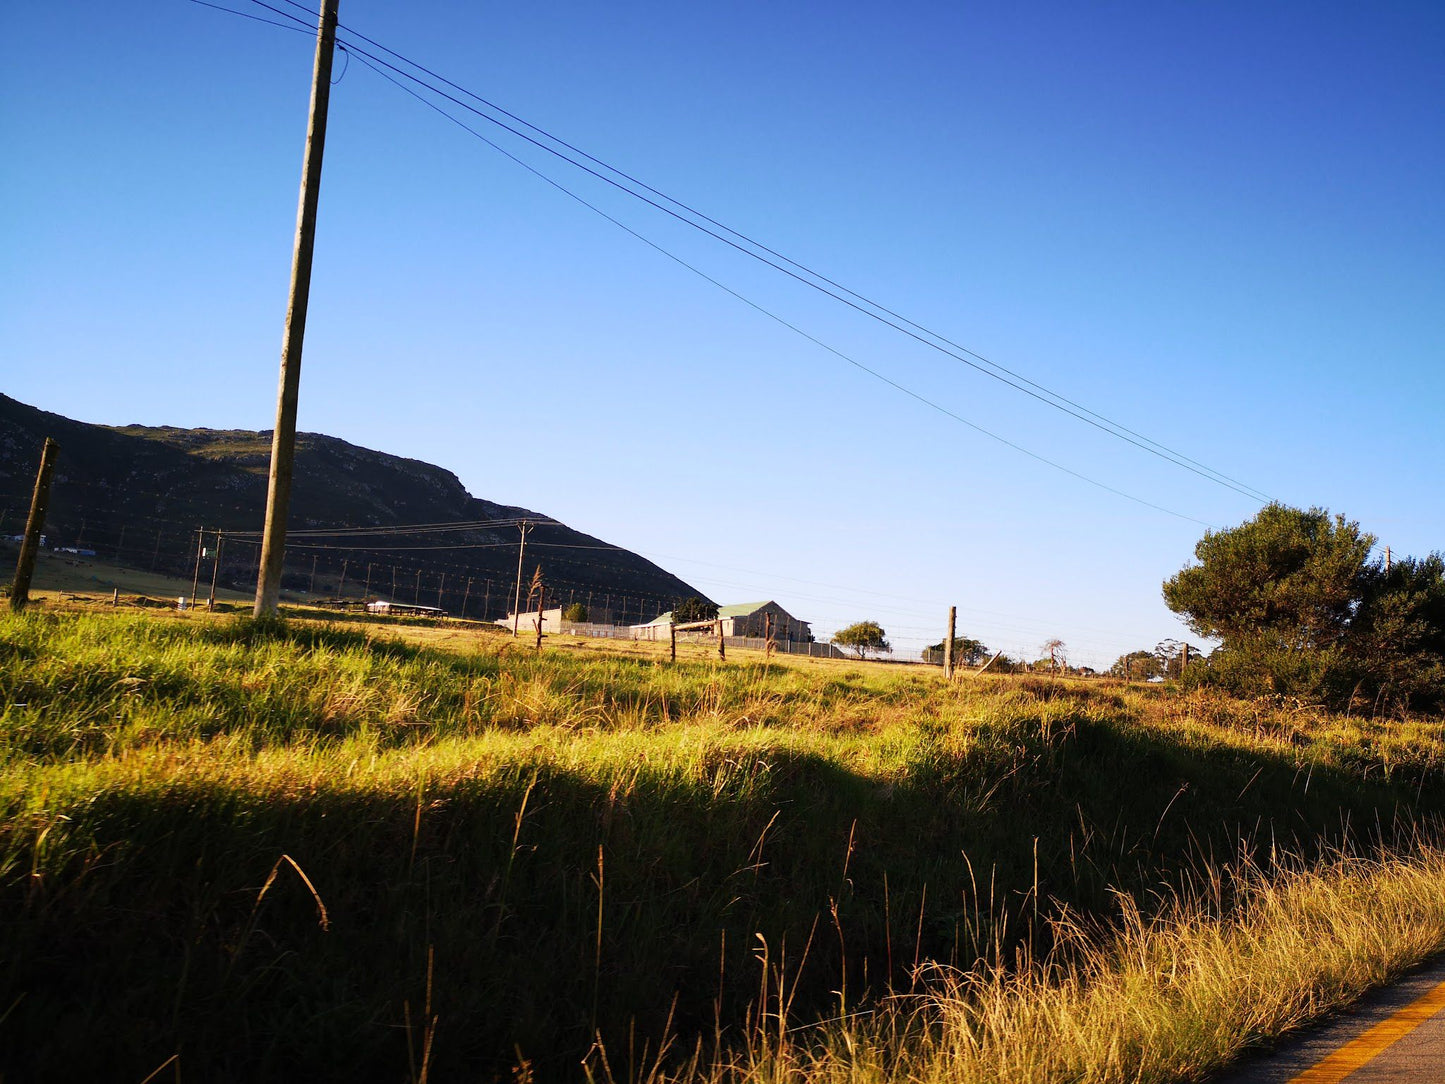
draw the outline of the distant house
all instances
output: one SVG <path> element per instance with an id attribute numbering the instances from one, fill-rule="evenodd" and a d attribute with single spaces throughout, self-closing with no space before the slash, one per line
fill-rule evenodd
<path id="1" fill-rule="evenodd" d="M 724 637 L 741 637 L 762 638 L 768 634 L 768 619 L 771 615 L 771 634 L 774 640 L 808 642 L 814 639 L 808 622 L 793 617 L 774 601 L 766 601 L 730 605 L 719 608 L 718 616 L 722 623 Z M 647 623 L 631 626 L 635 639 L 667 639 L 673 613 L 667 612 Z"/>
<path id="2" fill-rule="evenodd" d="M 768 619 L 771 615 L 771 633 L 774 640 L 810 641 L 814 639 L 808 623 L 792 616 L 773 600 L 740 604 L 719 607 L 719 617 L 723 623 L 724 636 L 751 637 L 764 637 L 767 633 Z"/>

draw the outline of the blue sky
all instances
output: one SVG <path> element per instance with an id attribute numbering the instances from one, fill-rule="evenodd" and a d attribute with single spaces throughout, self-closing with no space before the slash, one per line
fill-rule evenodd
<path id="1" fill-rule="evenodd" d="M 691 205 L 1030 378 L 1283 501 L 1342 511 L 1403 554 L 1442 548 L 1442 315 L 1445 311 L 1445 8 L 1437 4 L 476 4 L 342 0 L 341 20 Z M 1120 443 L 828 301 L 498 132 L 506 147 L 651 239 L 837 349 L 1019 445 L 1191 519 L 1161 514 L 1041 465 L 902 395 L 729 297 L 553 189 L 352 61 L 333 91 L 299 425 L 451 468 L 477 496 L 525 505 L 650 556 L 725 602 L 772 597 L 825 633 L 852 619 L 878 618 L 903 650 L 937 638 L 948 604 L 958 604 L 962 631 L 1019 654 L 1056 635 L 1094 666 L 1183 630 L 1160 602 L 1159 583 L 1187 561 L 1203 527 L 1238 524 L 1259 505 Z M 0 390 L 44 408 L 95 422 L 270 428 L 314 41 L 187 2 L 6 5 L 0 17 Z"/>

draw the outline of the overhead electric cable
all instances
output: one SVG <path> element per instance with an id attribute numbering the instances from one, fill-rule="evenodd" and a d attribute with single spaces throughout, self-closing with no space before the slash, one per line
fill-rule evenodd
<path id="1" fill-rule="evenodd" d="M 282 23 L 206 0 L 189 0 L 197 5 L 228 13 L 268 25 L 284 29 L 304 32 L 307 28 L 290 23 Z M 294 21 L 295 17 L 284 12 L 276 12 Z"/>
<path id="2" fill-rule="evenodd" d="M 886 318 L 762 256 L 606 176 L 370 52 L 350 42 L 343 43 L 372 70 L 519 165 L 646 244 L 751 307 L 900 392 L 1013 449 L 1087 483 L 1150 508 L 1208 527 L 1207 522 L 1122 491 L 1038 454 L 972 422 L 825 343 L 729 287 L 629 227 L 450 114 L 436 104 L 380 69 L 387 69 L 603 181 L 751 257 L 869 317 L 1065 413 L 1178 466 L 1256 501 L 1269 500 L 1262 492 L 1244 487 L 1208 468 L 1201 469 L 1181 461 L 1178 453 L 1158 451 L 1091 419 L 1082 416 L 963 357 Z M 261 0 L 252 0 L 256 5 L 300 23 L 300 19 Z M 384 46 L 377 46 L 421 70 L 426 70 Z M 469 91 L 463 91 L 480 101 L 485 100 Z M 282 0 L 304 10 L 294 0 Z M 372 40 L 348 29 L 360 39 Z"/>
<path id="3" fill-rule="evenodd" d="M 369 44 L 609 172 L 686 212 L 674 211 L 583 164 L 556 149 L 520 131 L 371 53 L 363 55 L 573 166 L 843 304 L 1037 400 L 1129 444 L 1253 500 L 1269 503 L 1273 497 L 1110 419 L 914 321 L 709 216 L 655 188 L 379 42 L 342 23 L 339 29 Z M 792 271 L 687 217 L 691 215 L 804 273 Z M 251 2 L 288 18 L 296 18 L 260 0 Z M 842 292 L 847 298 L 819 285 L 819 281 Z M 294 0 L 282 0 L 303 11 L 305 7 Z"/>
<path id="4" fill-rule="evenodd" d="M 635 230 L 536 168 L 375 66 L 370 55 L 353 47 L 353 52 L 364 65 L 506 157 L 651 248 L 757 311 L 837 357 L 900 392 L 960 423 L 1016 451 L 1086 483 L 1154 510 L 1207 527 L 1213 526 L 1200 519 L 1155 503 L 1102 482 L 1033 451 L 979 425 L 872 368 L 805 331 L 784 318 L 728 286 Z"/>

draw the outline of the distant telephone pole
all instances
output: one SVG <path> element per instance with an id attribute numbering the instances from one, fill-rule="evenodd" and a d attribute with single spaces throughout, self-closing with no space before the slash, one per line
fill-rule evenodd
<path id="1" fill-rule="evenodd" d="M 204 554 L 204 528 L 197 528 L 197 545 L 192 590 L 189 603 L 189 608 L 194 609 L 196 604 L 196 597 L 198 589 L 201 562 Z"/>
<path id="2" fill-rule="evenodd" d="M 214 611 L 222 543 L 222 535 L 219 528 L 216 533 L 216 549 L 213 558 L 213 572 L 208 601 L 208 611 Z"/>
<path id="3" fill-rule="evenodd" d="M 316 221 L 339 0 L 323 0 L 319 20 L 310 109 L 293 257 L 290 293 L 283 340 L 277 410 L 268 483 L 267 502 L 254 613 L 259 618 L 277 613 L 284 556 L 286 526 L 293 475 L 299 379 L 311 274 Z"/>
<path id="4" fill-rule="evenodd" d="M 51 438 L 45 438 L 29 513 L 21 545 L 17 567 L 10 594 L 10 608 L 19 613 L 28 602 L 30 584 L 49 502 L 51 483 L 58 446 Z"/>
<path id="5" fill-rule="evenodd" d="M 523 520 L 518 523 L 520 534 L 520 538 L 516 586 L 513 611 L 514 619 L 514 638 L 519 634 L 519 614 L 521 601 L 520 592 L 525 543 L 527 532 L 530 527 L 530 522 Z"/>
<path id="6" fill-rule="evenodd" d="M 943 660 L 944 676 L 947 681 L 952 679 L 954 667 L 954 651 L 956 632 L 956 606 L 950 606 L 948 620 L 947 635 L 944 645 Z"/>

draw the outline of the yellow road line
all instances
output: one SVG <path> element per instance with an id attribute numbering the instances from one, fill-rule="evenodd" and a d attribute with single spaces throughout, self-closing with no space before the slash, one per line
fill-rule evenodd
<path id="1" fill-rule="evenodd" d="M 1336 1084 L 1375 1058 L 1445 1008 L 1445 983 L 1441 983 L 1388 1018 L 1330 1054 L 1311 1068 L 1290 1079 L 1289 1084 Z"/>

